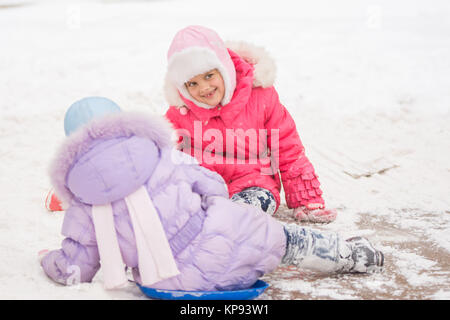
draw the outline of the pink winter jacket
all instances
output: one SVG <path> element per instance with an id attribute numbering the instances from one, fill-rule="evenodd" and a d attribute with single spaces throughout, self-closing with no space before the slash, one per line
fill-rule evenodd
<path id="1" fill-rule="evenodd" d="M 172 105 L 165 115 L 178 130 L 180 149 L 196 158 L 201 165 L 220 174 L 227 184 L 230 197 L 248 187 L 257 186 L 270 190 L 277 201 L 277 209 L 280 203 L 280 174 L 289 208 L 294 208 L 311 203 L 324 203 L 318 178 L 311 163 L 307 158 L 293 119 L 281 102 L 271 80 L 268 85 L 263 73 L 272 74 L 274 70 L 263 70 L 274 63 L 266 63 L 269 58 L 264 50 L 256 50 L 241 43 L 235 53 L 227 46 L 236 71 L 236 87 L 231 100 L 228 104 L 210 109 L 199 107 L 190 100 L 180 94 L 184 106 Z M 261 56 L 249 56 L 249 52 L 255 54 Z M 264 66 L 257 64 L 265 60 Z M 238 51 L 243 51 L 239 56 Z"/>

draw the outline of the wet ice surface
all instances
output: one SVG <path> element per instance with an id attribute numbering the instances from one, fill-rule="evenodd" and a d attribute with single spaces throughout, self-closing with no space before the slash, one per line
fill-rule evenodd
<path id="1" fill-rule="evenodd" d="M 375 232 L 367 236 L 377 248 L 385 253 L 385 268 L 381 273 L 369 274 L 340 274 L 328 275 L 299 270 L 294 267 L 284 268 L 279 268 L 262 279 L 272 284 L 259 299 L 450 299 L 450 257 L 447 251 L 427 236 L 421 230 L 412 228 L 403 228 L 382 218 L 365 213 L 357 224 L 360 229 L 369 229 Z M 296 223 L 291 217 L 288 209 L 284 208 L 279 219 L 290 223 Z M 430 212 L 415 212 L 413 215 L 417 222 L 430 216 Z M 393 211 L 389 214 L 392 220 L 403 218 L 395 215 L 406 213 Z M 323 226 L 307 224 L 302 224 L 306 227 L 312 227 L 318 229 L 327 229 Z M 345 214 L 345 210 L 341 210 L 341 214 Z"/>
<path id="2" fill-rule="evenodd" d="M 48 164 L 64 135 L 62 118 L 68 106 L 82 97 L 93 95 L 105 96 L 115 101 L 125 110 L 163 113 L 167 107 L 162 90 L 166 64 L 166 53 L 175 32 L 189 24 L 203 24 L 214 28 L 226 40 L 245 40 L 265 47 L 274 58 L 277 66 L 276 86 L 281 100 L 293 117 L 308 156 L 316 168 L 328 208 L 338 208 L 337 220 L 327 225 L 307 225 L 314 228 L 339 232 L 346 237 L 365 236 L 385 254 L 386 265 L 384 273 L 368 275 L 320 275 L 288 268 L 279 268 L 263 278 L 272 285 L 260 298 L 269 299 L 450 299 L 450 129 L 450 69 L 449 6 L 447 0 L 436 0 L 431 7 L 427 1 L 409 0 L 368 2 L 357 0 L 339 1 L 258 1 L 258 11 L 251 2 L 228 0 L 226 6 L 212 7 L 204 0 L 140 1 L 42 1 L 0 0 L 0 204 L 0 253 L 4 263 L 0 264 L 0 299 L 146 299 L 133 283 L 124 290 L 111 292 L 103 289 L 101 271 L 91 283 L 68 288 L 54 283 L 45 276 L 37 260 L 37 253 L 43 249 L 59 248 L 62 240 L 60 233 L 64 215 L 45 212 L 44 200 L 50 184 L 47 174 Z M 294 222 L 282 204 L 278 219 Z"/>

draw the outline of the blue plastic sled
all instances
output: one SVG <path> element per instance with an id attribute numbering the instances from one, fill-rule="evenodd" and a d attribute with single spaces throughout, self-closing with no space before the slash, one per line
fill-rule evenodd
<path id="1" fill-rule="evenodd" d="M 247 289 L 230 291 L 183 291 L 173 290 L 155 289 L 141 286 L 137 284 L 141 291 L 147 296 L 153 299 L 176 300 L 250 300 L 256 298 L 265 291 L 269 284 L 259 279 L 253 286 Z"/>

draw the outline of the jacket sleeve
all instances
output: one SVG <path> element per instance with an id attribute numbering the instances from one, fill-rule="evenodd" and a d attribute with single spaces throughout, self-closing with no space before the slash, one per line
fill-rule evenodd
<path id="1" fill-rule="evenodd" d="M 221 175 L 198 164 L 198 162 L 192 157 L 184 153 L 180 152 L 184 157 L 188 157 L 192 163 L 184 166 L 183 170 L 188 178 L 189 182 L 192 186 L 192 190 L 202 196 L 219 196 L 228 198 L 227 186 Z"/>
<path id="2" fill-rule="evenodd" d="M 69 207 L 65 214 L 62 230 L 62 234 L 67 237 L 62 242 L 62 249 L 51 251 L 42 259 L 41 264 L 46 274 L 53 280 L 61 284 L 68 285 L 76 284 L 82 282 L 91 282 L 100 267 L 100 261 L 93 224 L 91 218 L 88 213 L 89 208 L 80 204 L 79 206 L 73 206 Z"/>
<path id="3" fill-rule="evenodd" d="M 180 122 L 179 111 L 174 107 L 170 107 L 167 111 L 165 115 L 165 118 L 171 123 L 173 127 L 177 132 L 178 136 L 177 145 L 177 149 L 180 150 L 186 147 L 183 143 L 190 143 L 190 140 L 183 136 L 183 132 L 187 132 L 189 131 L 185 130 Z"/>
<path id="4" fill-rule="evenodd" d="M 279 169 L 285 193 L 288 208 L 294 208 L 311 203 L 319 203 L 324 204 L 319 182 L 313 166 L 305 154 L 305 150 L 298 133 L 293 119 L 285 107 L 280 103 L 278 95 L 275 89 L 272 87 L 267 89 L 269 96 L 268 102 L 265 109 L 265 127 L 267 130 L 268 141 L 267 142 L 275 168 Z"/>

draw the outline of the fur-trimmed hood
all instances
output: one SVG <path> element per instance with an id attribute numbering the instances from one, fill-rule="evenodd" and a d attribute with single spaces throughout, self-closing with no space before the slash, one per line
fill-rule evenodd
<path id="1" fill-rule="evenodd" d="M 276 66 L 273 59 L 266 50 L 262 47 L 251 44 L 247 42 L 239 41 L 229 41 L 224 43 L 227 49 L 232 51 L 238 55 L 244 60 L 253 66 L 254 70 L 253 87 L 261 87 L 266 88 L 271 86 L 274 84 L 276 76 Z M 182 107 L 186 105 L 180 95 L 180 93 L 176 86 L 170 79 L 168 72 L 166 74 L 164 85 L 164 93 L 166 100 L 170 106 Z"/>
<path id="2" fill-rule="evenodd" d="M 89 203 L 103 201 L 98 199 L 87 199 L 92 196 L 85 194 L 86 200 L 80 199 L 81 195 L 85 193 L 84 186 L 75 187 L 76 183 L 70 183 L 70 173 L 79 169 L 93 159 L 100 161 L 97 150 L 101 150 L 105 153 L 113 151 L 114 145 L 121 143 L 119 152 L 124 152 L 129 159 L 129 170 L 133 172 L 137 184 L 148 177 L 152 168 L 150 169 L 151 159 L 147 159 L 145 163 L 137 158 L 151 157 L 149 153 L 153 147 L 156 156 L 161 148 L 172 148 L 175 144 L 175 138 L 174 131 L 170 123 L 164 117 L 136 112 L 122 112 L 116 114 L 112 114 L 92 121 L 80 128 L 66 139 L 59 148 L 51 163 L 49 170 L 51 182 L 58 196 L 67 206 L 76 195 L 82 202 Z M 106 202 L 111 202 L 118 199 L 111 199 L 111 197 L 122 197 L 123 190 L 111 190 L 114 188 L 103 179 L 101 187 L 105 197 L 109 197 Z M 105 163 L 109 163 L 110 171 L 114 174 L 114 166 L 119 164 L 118 154 L 108 154 Z M 99 176 L 105 173 L 105 169 L 97 167 L 90 177 L 81 177 L 72 179 L 90 179 L 94 180 L 93 176 Z M 134 145 L 125 145 L 122 141 L 134 138 Z M 139 150 L 138 145 L 142 143 L 146 144 L 146 150 Z M 106 189 L 113 191 L 106 195 Z M 95 187 L 91 180 L 90 187 Z M 92 167 L 97 164 L 88 163 Z M 120 162 L 121 170 L 124 164 Z"/>

